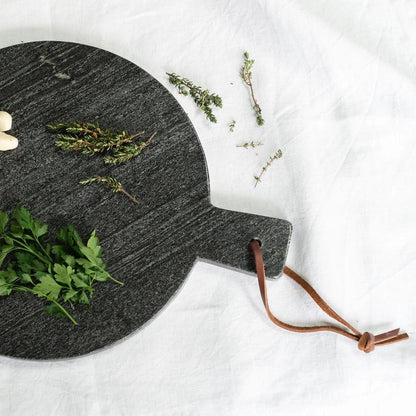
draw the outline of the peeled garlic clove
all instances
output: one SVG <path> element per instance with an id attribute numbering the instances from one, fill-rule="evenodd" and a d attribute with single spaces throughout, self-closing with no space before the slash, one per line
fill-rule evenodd
<path id="1" fill-rule="evenodd" d="M 4 111 L 0 111 L 0 131 L 2 132 L 6 131 L 11 130 L 12 126 L 12 116 L 8 113 Z"/>
<path id="2" fill-rule="evenodd" d="M 18 144 L 18 139 L 12 136 L 2 132 L 0 132 L 0 151 L 4 151 L 11 150 L 17 148 Z"/>

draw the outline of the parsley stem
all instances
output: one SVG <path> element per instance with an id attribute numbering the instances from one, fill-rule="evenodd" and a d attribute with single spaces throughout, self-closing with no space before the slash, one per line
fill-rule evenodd
<path id="1" fill-rule="evenodd" d="M 51 257 L 47 252 L 43 246 L 40 242 L 38 238 L 33 234 L 34 237 L 36 242 L 41 249 L 46 255 L 50 263 L 54 262 L 53 261 Z"/>
<path id="2" fill-rule="evenodd" d="M 28 246 L 19 240 L 15 238 L 9 236 L 5 236 L 9 238 L 15 242 L 15 243 L 19 244 L 22 248 L 16 248 L 28 252 L 36 257 L 47 265 L 49 265 L 52 263 L 51 262 L 45 259 L 37 253 L 34 251 Z M 5 237 L 4 233 L 3 235 L 2 233 L 3 238 Z"/>
<path id="3" fill-rule="evenodd" d="M 56 306 L 60 308 L 60 309 L 71 321 L 74 325 L 78 325 L 78 322 L 69 314 L 65 308 L 56 301 L 46 296 L 46 298 L 56 305 Z"/>
<path id="4" fill-rule="evenodd" d="M 95 267 L 97 267 L 103 272 L 107 274 L 109 279 L 116 283 L 120 285 L 124 285 L 124 283 L 112 277 L 107 271 L 102 268 L 98 266 Z"/>
<path id="5" fill-rule="evenodd" d="M 124 285 L 124 283 L 114 278 L 103 268 L 96 264 L 95 265 L 98 269 L 104 273 L 106 273 L 109 279 L 116 283 L 120 285 Z"/>
<path id="6" fill-rule="evenodd" d="M 124 283 L 114 278 L 110 275 L 109 276 L 110 280 L 111 280 L 120 285 L 124 285 Z"/>
<path id="7" fill-rule="evenodd" d="M 21 250 L 26 251 L 33 255 L 43 262 L 47 265 L 51 264 L 50 263 L 49 261 L 45 259 L 34 251 L 30 249 L 30 247 L 24 244 L 17 240 L 14 240 L 16 243 L 21 245 L 23 247 L 19 249 Z M 18 249 L 20 248 L 16 248 Z"/>
<path id="8" fill-rule="evenodd" d="M 40 296 L 44 297 L 48 300 L 56 305 L 74 325 L 78 325 L 78 323 L 69 313 L 60 303 L 51 298 L 45 294 L 41 294 L 27 287 L 23 286 L 15 286 L 13 287 L 15 290 L 29 292 L 38 296 Z"/>

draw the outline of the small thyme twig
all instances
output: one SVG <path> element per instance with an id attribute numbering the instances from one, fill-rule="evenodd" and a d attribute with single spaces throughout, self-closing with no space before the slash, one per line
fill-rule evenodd
<path id="1" fill-rule="evenodd" d="M 154 132 L 147 141 L 137 144 L 129 145 L 123 147 L 119 150 L 113 152 L 113 155 L 108 155 L 104 157 L 104 162 L 111 164 L 123 163 L 127 162 L 133 158 L 141 153 L 151 142 L 157 133 L 158 132 Z"/>
<path id="2" fill-rule="evenodd" d="M 48 124 L 47 127 L 49 131 L 57 133 L 58 140 L 55 143 L 56 146 L 66 150 L 78 151 L 89 156 L 100 154 L 104 154 L 104 162 L 113 164 L 126 162 L 139 155 L 149 144 L 155 133 L 147 141 L 135 142 L 134 139 L 145 134 L 144 130 L 135 134 L 130 134 L 125 131 L 120 131 L 109 129 L 102 129 L 97 124 L 72 121 L 68 122 Z"/>
<path id="3" fill-rule="evenodd" d="M 234 132 L 235 127 L 236 125 L 236 121 L 234 120 L 233 119 L 229 125 L 229 130 L 230 132 Z"/>
<path id="4" fill-rule="evenodd" d="M 260 174 L 256 176 L 254 176 L 255 181 L 255 188 L 257 185 L 261 180 L 261 178 L 262 176 L 274 161 L 282 157 L 282 151 L 279 149 L 276 153 L 269 157 L 268 161 L 267 162 L 262 168 Z"/>
<path id="5" fill-rule="evenodd" d="M 240 74 L 245 84 L 249 87 L 253 104 L 253 108 L 255 112 L 257 124 L 260 126 L 264 124 L 264 120 L 262 116 L 262 112 L 261 108 L 256 99 L 254 93 L 252 81 L 252 73 L 251 71 L 255 61 L 253 59 L 249 59 L 249 55 L 248 52 L 244 52 L 244 61 L 243 65 L 240 70 Z"/>
<path id="6" fill-rule="evenodd" d="M 236 145 L 236 147 L 241 147 L 247 149 L 250 147 L 253 148 L 260 146 L 264 145 L 263 144 L 262 142 L 258 142 L 250 141 L 252 142 L 247 142 L 243 144 L 239 145 Z"/>
<path id="7" fill-rule="evenodd" d="M 124 194 L 137 204 L 140 202 L 124 189 L 121 183 L 116 179 L 112 177 L 104 177 L 96 175 L 82 180 L 78 183 L 85 185 L 88 185 L 92 183 L 105 183 L 110 186 L 113 192 L 120 192 Z"/>
<path id="8" fill-rule="evenodd" d="M 222 108 L 222 101 L 221 97 L 215 94 L 211 94 L 209 90 L 206 89 L 204 90 L 199 86 L 194 85 L 193 82 L 186 78 L 178 75 L 174 73 L 169 73 L 165 73 L 168 75 L 170 83 L 178 88 L 179 93 L 185 96 L 190 95 L 193 99 L 196 104 L 205 114 L 209 121 L 215 123 L 218 121 L 213 113 L 211 106 L 213 105 L 217 107 Z"/>

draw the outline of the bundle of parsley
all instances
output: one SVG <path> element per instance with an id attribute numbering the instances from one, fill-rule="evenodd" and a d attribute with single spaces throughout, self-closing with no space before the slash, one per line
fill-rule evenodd
<path id="1" fill-rule="evenodd" d="M 102 282 L 110 279 L 119 284 L 123 284 L 112 277 L 106 270 L 106 266 L 102 258 L 102 250 L 94 230 L 85 245 L 76 230 L 70 225 L 62 227 L 57 235 L 60 244 L 52 245 L 46 241 L 48 226 L 33 219 L 29 211 L 22 207 L 17 207 L 10 220 L 6 212 L 0 211 L 0 269 L 4 263 L 6 268 L 0 271 L 0 296 L 8 296 L 14 291 L 29 292 L 45 299 L 50 303 L 44 308 L 46 312 L 58 317 L 66 317 L 76 324 L 78 324 L 62 304 L 66 302 L 72 307 L 79 302 L 89 306 L 94 290 L 93 285 L 95 281 Z"/>

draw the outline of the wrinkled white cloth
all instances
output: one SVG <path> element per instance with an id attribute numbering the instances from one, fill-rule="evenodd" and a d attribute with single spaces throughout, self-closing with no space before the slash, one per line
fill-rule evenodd
<path id="1" fill-rule="evenodd" d="M 28 361 L 0 357 L 0 415 L 112 415 L 240 415 L 392 415 L 413 408 L 416 383 L 415 327 L 416 323 L 416 77 L 416 3 L 403 0 L 306 0 L 106 1 L 0 0 L 0 47 L 36 40 L 63 40 L 84 43 L 112 51 L 140 65 L 170 89 L 165 72 L 174 71 L 223 96 L 223 110 L 215 110 L 219 123 L 211 125 L 190 99 L 174 93 L 196 127 L 206 155 L 209 170 L 212 202 L 219 207 L 289 219 L 295 227 L 287 264 L 303 275 L 341 315 L 361 330 L 379 333 L 399 326 L 410 334 L 410 340 L 382 347 L 367 355 L 359 351 L 355 342 L 333 333 L 296 334 L 281 330 L 267 320 L 254 277 L 198 261 L 180 291 L 147 327 L 103 351 L 76 359 L 44 362 Z M 282 319 L 295 324 L 313 324 L 328 321 L 302 290 L 286 278 L 268 282 L 271 310 Z M 245 49 L 256 60 L 253 71 L 255 91 L 264 115 L 265 127 L 256 127 L 247 89 L 238 76 Z M 258 187 L 254 188 L 254 176 L 272 153 L 281 147 L 284 157 L 273 164 Z M 250 151 L 235 146 L 251 139 L 265 145 Z M 235 118 L 235 133 L 228 132 L 228 125 Z"/>

